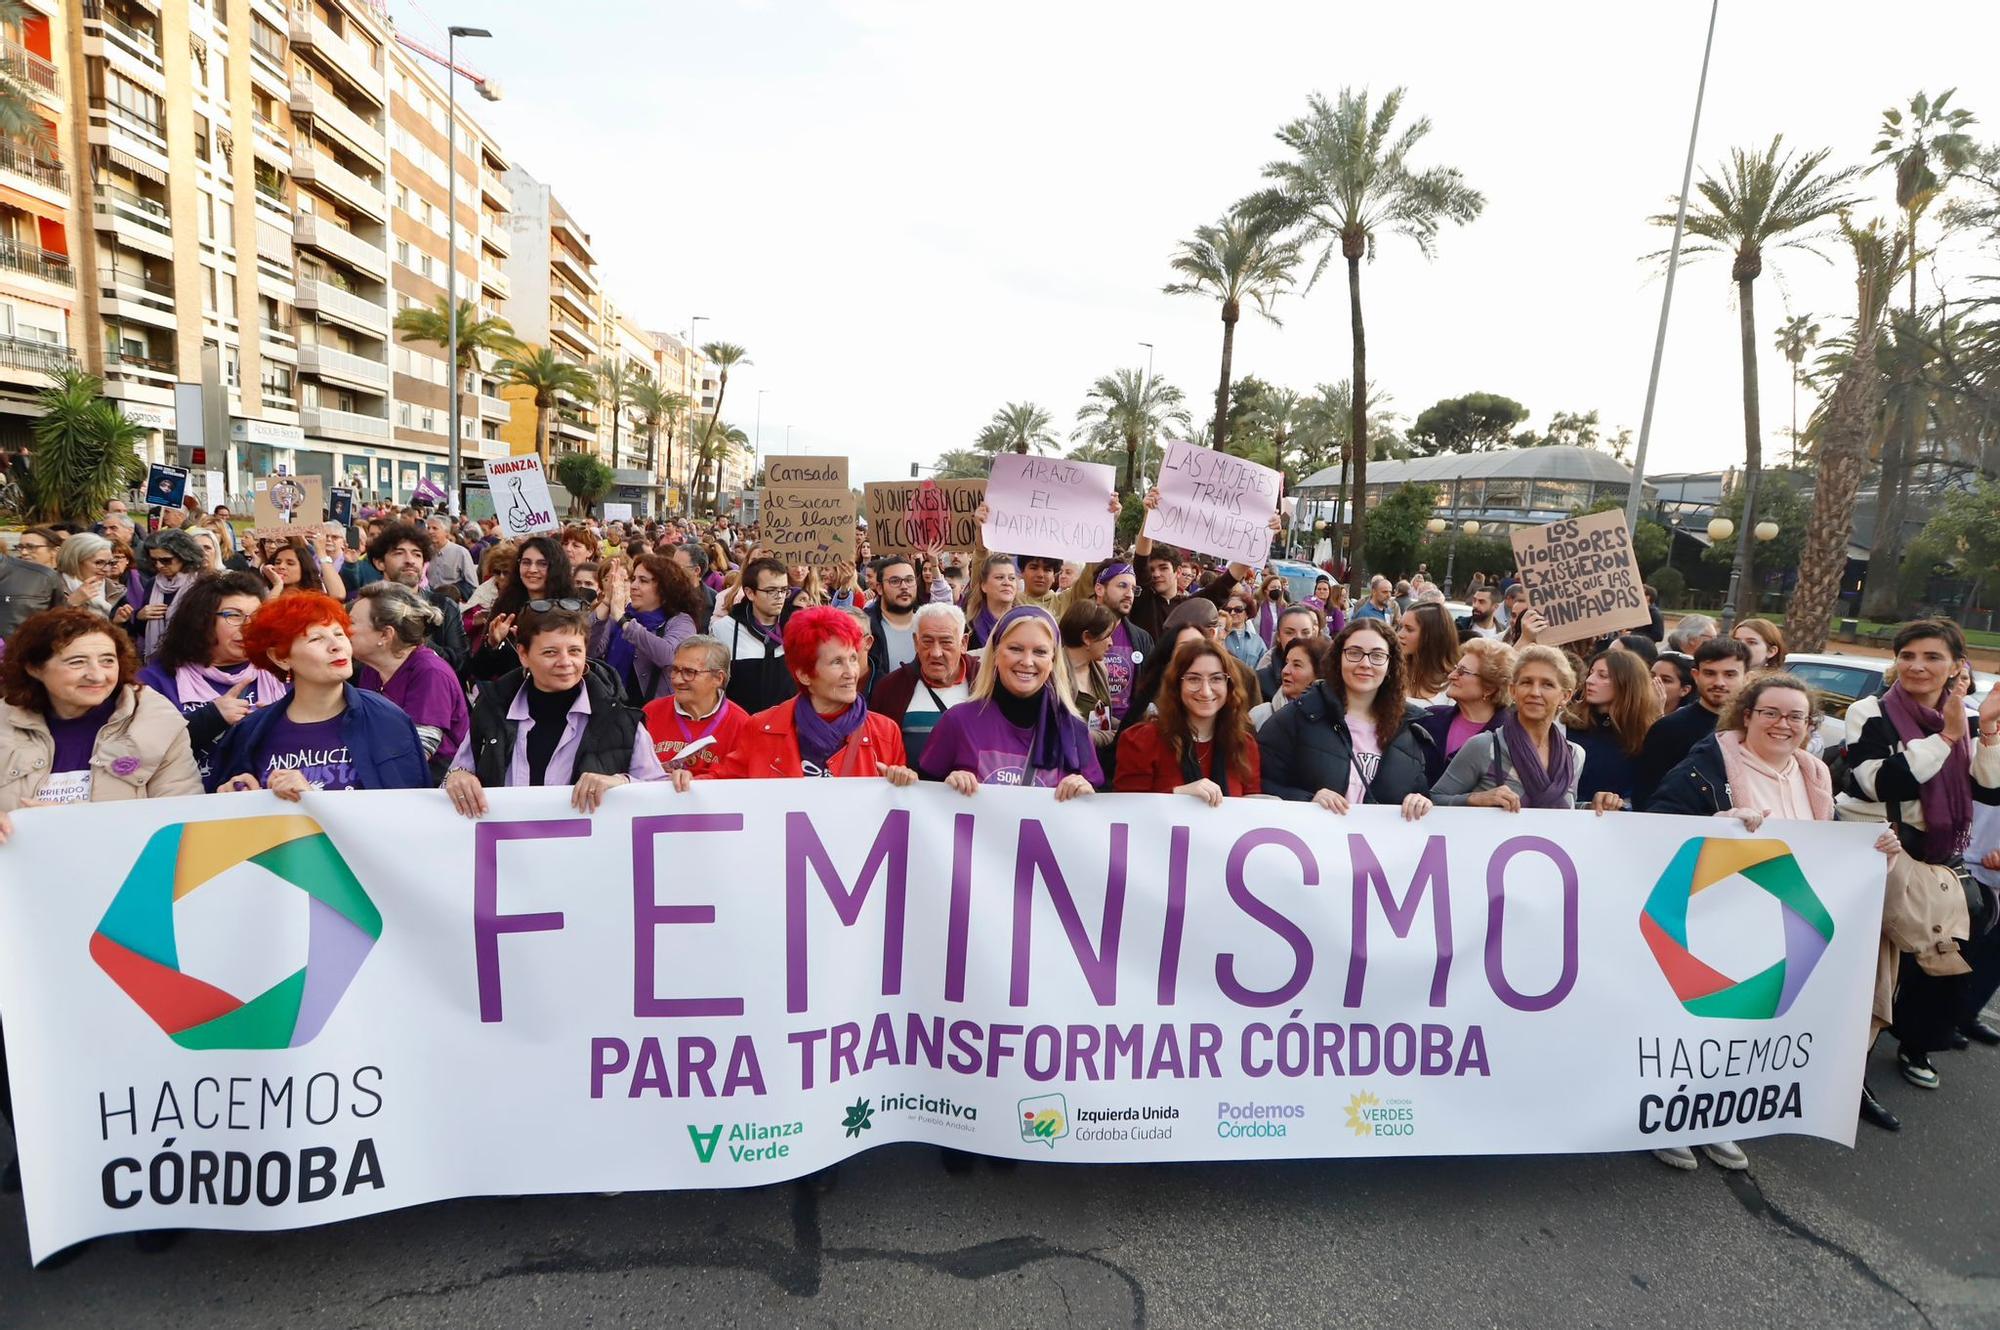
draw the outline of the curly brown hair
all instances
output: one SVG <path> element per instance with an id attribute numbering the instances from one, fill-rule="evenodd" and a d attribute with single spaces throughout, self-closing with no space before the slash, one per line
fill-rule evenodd
<path id="1" fill-rule="evenodd" d="M 1807 699 L 1808 722 L 1800 729 L 1799 744 L 1802 748 L 1810 739 L 1814 731 L 1813 717 L 1818 715 L 1820 699 L 1816 688 L 1797 675 L 1781 672 L 1756 675 L 1737 691 L 1717 723 L 1717 732 L 1747 732 L 1749 716 L 1765 693 L 1778 690 L 1795 690 Z"/>
<path id="2" fill-rule="evenodd" d="M 1181 701 L 1181 678 L 1191 666 L 1206 656 L 1219 661 L 1229 682 L 1225 702 L 1215 719 L 1211 769 L 1228 772 L 1246 781 L 1251 773 L 1247 748 L 1256 742 L 1249 718 L 1251 687 L 1246 668 L 1210 639 L 1198 639 L 1181 643 L 1167 666 L 1154 701 L 1157 730 L 1177 759 L 1183 761 L 1195 751 L 1189 718 Z"/>
<path id="3" fill-rule="evenodd" d="M 634 570 L 645 568 L 658 588 L 662 610 L 670 617 L 679 614 L 686 614 L 699 625 L 705 610 L 703 598 L 693 579 L 668 555 L 650 553 L 636 556 L 632 561 Z"/>
<path id="4" fill-rule="evenodd" d="M 0 697 L 13 706 L 46 714 L 51 703 L 45 686 L 29 672 L 30 667 L 40 668 L 71 642 L 94 632 L 110 639 L 119 659 L 119 687 L 134 683 L 140 665 L 129 635 L 115 627 L 94 611 L 76 607 L 61 607 L 34 614 L 22 622 L 7 640 L 4 657 L 0 657 Z"/>
<path id="5" fill-rule="evenodd" d="M 1397 638 L 1383 622 L 1371 619 L 1358 619 L 1350 622 L 1334 640 L 1322 661 L 1321 678 L 1334 698 L 1345 708 L 1345 685 L 1341 676 L 1342 655 L 1349 641 L 1360 633 L 1373 633 L 1386 644 L 1388 662 L 1383 681 L 1375 696 L 1371 711 L 1384 750 L 1403 725 L 1407 694 L 1404 661 Z"/>

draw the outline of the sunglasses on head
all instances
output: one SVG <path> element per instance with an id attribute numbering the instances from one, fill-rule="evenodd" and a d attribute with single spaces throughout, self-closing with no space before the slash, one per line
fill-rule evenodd
<path id="1" fill-rule="evenodd" d="M 594 603 L 595 595 L 583 595 L 556 599 L 537 599 L 528 601 L 525 608 L 532 612 L 543 613 L 558 610 L 574 612 L 588 608 Z"/>

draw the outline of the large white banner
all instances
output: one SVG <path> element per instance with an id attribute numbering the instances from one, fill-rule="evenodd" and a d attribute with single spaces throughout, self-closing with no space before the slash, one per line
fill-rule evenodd
<path id="1" fill-rule="evenodd" d="M 594 818 L 574 814 L 563 791 L 497 791 L 482 823 L 460 820 L 435 791 L 314 795 L 295 806 L 258 794 L 25 811 L 0 856 L 0 992 L 35 1259 L 95 1234 L 148 1227 L 286 1228 L 470 1194 L 752 1185 L 795 1177 L 886 1141 L 923 1141 L 1001 1156 L 1077 1162 L 1623 1150 L 1797 1131 L 1852 1144 L 1885 872 L 1869 826 L 1777 823 L 1750 837 L 1735 823 L 1634 815 L 1440 810 L 1414 826 L 1379 808 L 1338 817 L 1306 804 L 1099 795 L 1057 806 L 1044 792 L 988 788 L 974 796 L 851 779 L 618 789 Z"/>

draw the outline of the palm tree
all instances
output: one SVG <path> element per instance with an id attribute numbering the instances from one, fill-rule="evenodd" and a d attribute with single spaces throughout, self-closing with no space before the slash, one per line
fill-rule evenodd
<path id="1" fill-rule="evenodd" d="M 546 471 L 551 464 L 550 434 L 551 418 L 565 393 L 580 399 L 594 395 L 596 383 L 590 371 L 581 366 L 562 359 L 545 347 L 525 346 L 518 351 L 498 361 L 494 367 L 503 384 L 525 387 L 532 391 L 537 414 L 536 449 Z"/>
<path id="2" fill-rule="evenodd" d="M 668 389 L 649 372 L 642 370 L 632 386 L 629 401 L 639 414 L 647 433 L 646 471 L 653 475 L 662 436 L 667 440 L 666 470 L 670 477 L 672 472 L 672 434 L 680 418 L 694 403 L 685 395 Z"/>
<path id="3" fill-rule="evenodd" d="M 975 439 L 975 449 L 990 456 L 1006 450 L 1021 454 L 1057 447 L 1060 443 L 1052 428 L 1052 418 L 1046 410 L 1030 402 L 1009 402 L 997 411 Z"/>
<path id="4" fill-rule="evenodd" d="M 1189 423 L 1181 391 L 1138 368 L 1119 370 L 1096 381 L 1087 394 L 1086 401 L 1078 413 L 1078 428 L 1075 435 L 1099 450 L 1108 451 L 1115 445 L 1122 445 L 1125 467 L 1122 490 L 1136 494 L 1141 470 L 1141 452 L 1165 425 Z"/>
<path id="5" fill-rule="evenodd" d="M 1895 173 L 1895 203 L 1904 215 L 1909 314 L 1913 319 L 1918 313 L 1917 281 L 1919 264 L 1924 253 L 1918 242 L 1920 220 L 1943 192 L 1952 175 L 1965 169 L 1976 156 L 1976 144 L 1964 131 L 1975 119 L 1968 110 L 1948 108 L 1956 89 L 1948 89 L 1933 101 L 1920 91 L 1909 100 L 1907 112 L 1894 106 L 1885 109 L 1869 172 L 1890 168 Z M 1893 431 L 1884 441 L 1864 613 L 1894 613 L 1898 590 L 1908 475 L 1918 447 L 1918 415 L 1905 412 L 1904 431 Z"/>
<path id="6" fill-rule="evenodd" d="M 481 317 L 473 300 L 461 300 L 457 310 L 457 363 L 454 376 L 454 392 L 464 395 L 468 376 L 479 368 L 481 355 L 503 358 L 515 355 L 522 347 L 507 319 Z M 449 348 L 453 320 L 447 299 L 440 295 L 431 307 L 413 306 L 397 311 L 392 326 L 402 341 L 435 344 L 442 352 Z M 463 418 L 463 401 L 459 406 Z"/>
<path id="7" fill-rule="evenodd" d="M 1349 467 L 1356 453 L 1349 445 L 1355 413 L 1353 408 L 1351 380 L 1343 379 L 1334 384 L 1319 384 L 1304 405 L 1306 439 L 1320 441 L 1339 456 L 1341 468 L 1336 500 L 1336 526 L 1341 521 L 1347 504 Z M 1395 426 L 1403 417 L 1387 410 L 1393 395 L 1371 384 L 1362 413 L 1369 424 L 1370 435 L 1365 452 L 1369 461 L 1381 460 L 1406 450 Z M 1301 480 L 1328 463 L 1324 457 L 1302 457 L 1299 469 Z"/>
<path id="8" fill-rule="evenodd" d="M 1239 207 L 1224 215 L 1217 224 L 1199 226 L 1192 239 L 1181 242 L 1169 265 L 1185 279 L 1162 287 L 1165 294 L 1212 295 L 1220 299 L 1223 334 L 1220 376 L 1213 420 L 1213 447 L 1222 450 L 1228 410 L 1235 330 L 1245 298 L 1251 301 L 1263 316 L 1277 326 L 1280 322 L 1271 311 L 1271 303 L 1294 281 L 1292 272 L 1300 257 L 1298 244 L 1280 238 L 1275 219 L 1269 214 L 1255 215 Z"/>
<path id="9" fill-rule="evenodd" d="M 1906 242 L 1904 234 L 1886 235 L 1880 221 L 1859 228 L 1843 216 L 1839 224 L 1856 262 L 1857 311 L 1849 360 L 1820 412 L 1814 506 L 1789 611 L 1786 629 L 1797 651 L 1814 652 L 1824 648 L 1847 553 L 1853 511 L 1881 414 L 1883 382 L 1876 355 L 1884 314 Z"/>
<path id="10" fill-rule="evenodd" d="M 711 512 L 719 513 L 722 489 L 723 460 L 732 448 L 746 448 L 750 441 L 748 435 L 738 427 L 724 424 L 718 431 L 715 427 L 715 421 L 711 418 L 709 430 L 705 431 L 696 479 L 693 489 L 698 500 L 703 488 L 704 477 L 712 478 Z"/>
<path id="11" fill-rule="evenodd" d="M 1844 189 L 1858 172 L 1856 168 L 1822 170 L 1831 150 L 1822 149 L 1799 155 L 1784 150 L 1780 134 L 1764 150 L 1733 149 L 1718 176 L 1705 172 L 1697 188 L 1702 205 L 1687 214 L 1685 230 L 1694 240 L 1683 250 L 1690 258 L 1719 253 L 1732 255 L 1731 278 L 1737 287 L 1745 441 L 1744 500 L 1732 579 L 1742 615 L 1742 603 L 1754 604 L 1756 593 L 1752 563 L 1757 492 L 1761 471 L 1761 428 L 1753 283 L 1763 272 L 1766 252 L 1795 247 L 1818 255 L 1817 245 L 1825 233 L 1818 228 L 1854 202 Z M 1673 215 L 1652 217 L 1654 224 L 1672 227 Z"/>
<path id="12" fill-rule="evenodd" d="M 620 463 L 619 451 L 623 409 L 632 403 L 632 393 L 637 381 L 633 364 L 621 359 L 600 362 L 592 368 L 595 378 L 595 400 L 608 409 L 612 428 L 610 463 L 615 469 Z"/>
<path id="13" fill-rule="evenodd" d="M 101 397 L 102 380 L 77 369 L 53 370 L 53 384 L 37 396 L 43 413 L 31 426 L 34 444 L 20 477 L 25 518 L 32 522 L 93 521 L 112 499 L 122 498 L 145 479 L 146 466 L 139 453 L 145 435 L 114 403 Z"/>
<path id="14" fill-rule="evenodd" d="M 1797 420 L 1797 401 L 1801 365 L 1807 353 L 1817 344 L 1822 328 L 1807 315 L 1795 315 L 1779 326 L 1775 335 L 1775 344 L 1791 366 L 1792 380 L 1791 434 L 1794 464 L 1800 459 L 1800 439 Z"/>
<path id="15" fill-rule="evenodd" d="M 1284 452 L 1286 445 L 1306 418 L 1305 398 L 1290 388 L 1272 387 L 1260 393 L 1251 415 L 1256 425 L 1269 433 L 1272 446 L 1272 467 L 1284 474 Z"/>
<path id="16" fill-rule="evenodd" d="M 719 372 L 717 396 L 702 442 L 702 465 L 706 465 L 708 455 L 709 435 L 713 433 L 724 401 L 731 368 L 738 364 L 750 364 L 746 350 L 740 345 L 722 342 L 710 342 L 701 348 L 703 355 L 717 366 Z M 697 495 L 701 492 L 701 485 L 697 483 L 691 487 Z M 702 475 L 698 470 L 696 479 L 698 483 Z"/>
<path id="17" fill-rule="evenodd" d="M 1321 277 L 1337 248 L 1347 268 L 1352 346 L 1351 382 L 1367 384 L 1365 327 L 1360 294 L 1360 265 L 1364 256 L 1373 259 L 1379 232 L 1386 227 L 1412 240 L 1428 259 L 1443 223 L 1468 224 L 1483 211 L 1484 195 L 1466 185 L 1460 172 L 1446 166 L 1417 170 L 1408 159 L 1433 126 L 1420 116 L 1398 131 L 1395 123 L 1402 106 L 1404 89 L 1393 89 L 1372 111 L 1368 92 L 1343 89 L 1334 105 L 1315 92 L 1310 99 L 1307 114 L 1276 131 L 1291 155 L 1267 164 L 1263 173 L 1273 186 L 1248 202 L 1253 212 L 1295 227 L 1300 247 L 1323 246 L 1306 289 Z M 1365 494 L 1368 432 L 1365 394 L 1354 395 L 1348 443 L 1356 494 Z M 1356 503 L 1350 547 L 1357 552 L 1365 548 L 1366 508 Z M 1361 567 L 1357 557 L 1351 575 L 1360 589 Z"/>

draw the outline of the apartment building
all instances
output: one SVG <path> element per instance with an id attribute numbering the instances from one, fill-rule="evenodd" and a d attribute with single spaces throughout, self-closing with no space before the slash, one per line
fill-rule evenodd
<path id="1" fill-rule="evenodd" d="M 511 247 L 503 270 L 510 286 L 509 313 L 517 338 L 549 349 L 560 359 L 592 371 L 605 354 L 601 339 L 602 295 L 590 237 L 555 196 L 552 189 L 515 164 L 500 179 L 511 193 L 513 208 L 507 219 Z M 598 402 L 564 394 L 551 430 L 551 452 L 590 451 L 602 455 Z"/>
<path id="2" fill-rule="evenodd" d="M 659 470 L 668 491 L 667 503 L 678 507 L 689 486 L 694 467 L 694 443 L 705 415 L 713 411 L 720 379 L 714 366 L 684 335 L 656 330 L 649 334 L 656 348 L 655 374 L 666 390 L 683 396 L 695 405 L 683 414 L 670 442 L 663 439 Z"/>
<path id="3" fill-rule="evenodd" d="M 69 121 L 72 108 L 56 62 L 68 44 L 66 9 L 56 0 L 46 0 L 42 6 L 25 8 L 18 20 L 0 26 L 0 66 L 28 95 L 44 130 L 24 140 L 0 141 L 0 452 L 17 453 L 28 445 L 33 396 L 49 384 L 48 371 L 80 364 L 72 345 L 76 293 L 75 238 L 80 223 Z"/>
<path id="4" fill-rule="evenodd" d="M 446 299 L 446 273 L 451 251 L 447 197 L 454 186 L 446 151 L 456 152 L 457 300 L 472 303 L 480 319 L 509 319 L 509 284 L 504 268 L 511 195 L 500 178 L 507 166 L 496 143 L 469 117 L 461 100 L 454 134 L 447 138 L 450 101 L 427 60 L 396 45 L 390 51 L 391 285 L 393 308 L 436 308 Z M 393 437 L 397 446 L 448 462 L 451 376 L 443 345 L 397 339 L 392 347 Z M 512 409 L 501 396 L 487 355 L 469 377 L 460 400 L 461 454 L 465 480 L 478 481 L 483 457 L 509 454 L 500 432 Z"/>

